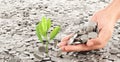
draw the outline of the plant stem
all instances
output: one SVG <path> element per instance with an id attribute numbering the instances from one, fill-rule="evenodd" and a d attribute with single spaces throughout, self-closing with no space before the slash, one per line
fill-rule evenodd
<path id="1" fill-rule="evenodd" d="M 48 46 L 49 42 L 47 36 L 46 39 L 46 53 L 48 57 L 48 51 L 49 53 L 48 49 Z"/>

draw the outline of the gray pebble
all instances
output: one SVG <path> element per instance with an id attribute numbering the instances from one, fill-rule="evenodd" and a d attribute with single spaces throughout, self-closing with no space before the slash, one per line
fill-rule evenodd
<path id="1" fill-rule="evenodd" d="M 22 62 L 36 62 L 33 60 L 22 60 Z"/>
<path id="2" fill-rule="evenodd" d="M 87 28 L 86 26 L 86 30 L 87 34 L 88 32 L 92 32 L 94 29 L 94 27 L 92 26 L 88 26 Z"/>
<path id="3" fill-rule="evenodd" d="M 50 61 L 52 59 L 50 57 L 47 57 L 43 58 L 43 61 Z"/>
<path id="4" fill-rule="evenodd" d="M 70 40 L 68 43 L 69 45 L 73 43 L 75 38 L 79 35 L 77 34 L 75 34 Z"/>
<path id="5" fill-rule="evenodd" d="M 9 62 L 20 62 L 22 61 L 18 58 L 13 58 L 8 61 Z"/>
<path id="6" fill-rule="evenodd" d="M 110 55 L 108 59 L 111 60 L 117 60 L 118 59 L 116 55 Z"/>
<path id="7" fill-rule="evenodd" d="M 4 55 L 0 55 L 0 59 L 3 59 L 4 57 Z"/>
<path id="8" fill-rule="evenodd" d="M 75 53 L 73 52 L 69 52 L 68 55 L 73 55 Z"/>
<path id="9" fill-rule="evenodd" d="M 39 52 L 45 52 L 46 50 L 45 46 L 41 46 L 38 48 Z"/>
<path id="10" fill-rule="evenodd" d="M 87 42 L 89 38 L 88 39 L 88 35 L 82 35 L 81 37 L 82 43 L 86 43 Z"/>
<path id="11" fill-rule="evenodd" d="M 40 60 L 44 59 L 42 58 L 44 57 L 42 57 L 38 54 L 34 54 L 34 57 Z"/>
<path id="12" fill-rule="evenodd" d="M 82 43 L 78 41 L 77 41 L 71 44 L 75 45 L 80 44 Z"/>
<path id="13" fill-rule="evenodd" d="M 92 21 L 88 21 L 89 24 L 88 25 L 94 28 L 97 26 L 96 22 Z"/>
<path id="14" fill-rule="evenodd" d="M 87 33 L 89 32 L 93 32 L 96 28 L 97 24 L 96 23 L 92 21 L 89 21 L 85 23 L 84 26 L 85 26 L 84 29 Z"/>
<path id="15" fill-rule="evenodd" d="M 25 17 L 29 17 L 29 12 L 25 11 L 23 13 L 24 18 Z"/>
<path id="16" fill-rule="evenodd" d="M 110 51 L 111 54 L 115 54 L 119 53 L 119 49 L 115 48 L 112 48 Z"/>
<path id="17" fill-rule="evenodd" d="M 120 58 L 120 54 L 116 54 L 118 55 L 116 56 Z"/>
<path id="18" fill-rule="evenodd" d="M 62 55 L 62 51 L 58 51 L 56 55 L 58 57 L 60 57 Z"/>
<path id="19" fill-rule="evenodd" d="M 59 41 L 56 39 L 55 39 L 53 44 L 54 44 L 55 49 L 56 48 Z"/>
<path id="20" fill-rule="evenodd" d="M 30 53 L 26 51 L 23 53 L 26 54 L 28 56 L 30 56 Z"/>
<path id="21" fill-rule="evenodd" d="M 89 39 L 96 38 L 97 37 L 97 33 L 95 32 L 90 32 L 89 34 L 88 32 L 88 37 Z"/>
<path id="22" fill-rule="evenodd" d="M 17 52 L 15 51 L 9 51 L 9 54 L 15 54 Z"/>

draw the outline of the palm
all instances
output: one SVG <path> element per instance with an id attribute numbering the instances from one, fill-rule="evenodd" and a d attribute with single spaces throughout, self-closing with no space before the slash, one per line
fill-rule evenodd
<path id="1" fill-rule="evenodd" d="M 103 48 L 107 43 L 111 37 L 112 35 L 113 30 L 115 22 L 112 22 L 116 20 L 114 16 L 113 18 L 113 16 L 109 14 L 109 11 L 108 13 L 104 10 L 102 10 L 96 13 L 95 14 L 92 18 L 92 21 L 96 22 L 98 25 L 99 34 L 97 38 L 88 40 L 87 44 L 85 45 L 86 44 L 72 45 L 67 45 L 67 43 L 69 40 L 71 36 L 69 35 L 65 37 L 61 40 L 60 47 L 62 50 L 67 52 L 70 51 L 85 51 L 90 50 Z"/>

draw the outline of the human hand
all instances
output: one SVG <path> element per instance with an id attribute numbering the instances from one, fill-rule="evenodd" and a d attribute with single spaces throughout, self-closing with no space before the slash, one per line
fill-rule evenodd
<path id="1" fill-rule="evenodd" d="M 108 10 L 104 9 L 102 10 L 101 10 L 95 13 L 92 18 L 92 21 L 96 22 L 98 25 L 99 34 L 97 38 L 88 40 L 89 41 L 85 44 L 73 45 L 69 45 L 67 44 L 69 40 L 73 34 L 67 36 L 62 39 L 59 45 L 59 46 L 61 50 L 66 52 L 75 51 L 85 51 L 97 49 L 101 49 L 101 48 L 105 47 L 105 46 L 109 40 L 111 38 L 114 27 L 115 22 L 117 19 L 117 18 L 114 14 L 109 12 Z"/>

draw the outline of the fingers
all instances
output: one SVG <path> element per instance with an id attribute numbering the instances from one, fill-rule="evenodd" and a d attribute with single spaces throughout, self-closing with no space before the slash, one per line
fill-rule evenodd
<path id="1" fill-rule="evenodd" d="M 68 46 L 63 46 L 62 45 L 61 50 L 66 52 L 77 51 L 88 50 L 88 48 L 87 50 L 85 45 L 66 45 Z"/>
<path id="2" fill-rule="evenodd" d="M 87 51 L 91 50 L 98 49 L 102 48 L 104 46 L 95 45 L 91 47 L 88 46 L 84 44 L 79 44 L 81 45 L 71 45 L 63 46 L 62 45 L 61 50 L 65 52 L 70 52 L 79 51 L 77 52 L 82 51 Z"/>
<path id="3" fill-rule="evenodd" d="M 65 37 L 64 37 L 58 45 L 59 47 L 67 45 L 67 44 L 69 40 L 74 34 L 73 33 L 69 35 Z"/>

